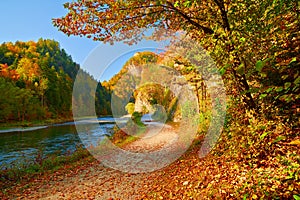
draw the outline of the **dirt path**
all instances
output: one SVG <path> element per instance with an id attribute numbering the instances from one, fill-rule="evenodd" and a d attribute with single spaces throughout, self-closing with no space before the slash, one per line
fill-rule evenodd
<path id="1" fill-rule="evenodd" d="M 174 129 L 170 125 L 162 124 L 158 124 L 160 123 L 156 124 L 151 124 L 148 131 L 147 132 L 143 137 L 136 141 L 126 146 L 125 149 L 128 150 L 135 152 L 149 152 L 154 151 L 163 147 L 169 144 L 172 144 L 178 140 L 178 135 Z"/>
<path id="2" fill-rule="evenodd" d="M 133 174 L 121 172 L 116 170 L 104 167 L 102 164 L 95 164 L 79 172 L 74 176 L 64 176 L 57 180 L 45 183 L 35 191 L 31 191 L 20 198 L 33 199 L 97 199 L 142 199 L 144 195 L 151 191 L 149 187 L 152 181 L 160 177 L 161 170 L 149 173 L 141 173 Z M 175 141 L 177 137 L 176 131 L 171 127 L 167 125 L 162 127 L 161 125 L 153 125 L 144 137 L 128 145 L 125 149 L 135 152 L 150 152 L 160 148 L 163 146 Z"/>

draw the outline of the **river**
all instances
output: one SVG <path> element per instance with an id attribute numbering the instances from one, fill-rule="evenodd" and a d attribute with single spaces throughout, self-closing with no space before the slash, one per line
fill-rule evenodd
<path id="1" fill-rule="evenodd" d="M 63 155 L 71 153 L 75 150 L 77 146 L 90 144 L 93 145 L 107 134 L 111 134 L 115 119 L 111 117 L 98 118 L 98 122 L 92 122 L 88 120 L 83 120 L 79 123 L 86 126 L 89 131 L 89 134 L 77 132 L 74 122 L 70 122 L 48 126 L 33 127 L 25 129 L 18 129 L 0 130 L 0 169 L 13 167 L 21 164 L 34 162 L 38 155 L 42 155 L 44 157 L 54 154 L 59 155 Z"/>

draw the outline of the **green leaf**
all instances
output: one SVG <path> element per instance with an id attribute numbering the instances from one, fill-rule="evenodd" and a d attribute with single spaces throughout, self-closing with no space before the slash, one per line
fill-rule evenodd
<path id="1" fill-rule="evenodd" d="M 261 94 L 259 97 L 259 99 L 262 99 L 266 97 L 268 95 L 266 94 Z"/>
<path id="2" fill-rule="evenodd" d="M 297 85 L 293 87 L 292 91 L 295 92 L 299 89 L 299 85 L 298 87 Z"/>
<path id="3" fill-rule="evenodd" d="M 174 7 L 178 7 L 179 5 L 179 1 L 177 1 L 174 3 Z"/>
<path id="4" fill-rule="evenodd" d="M 278 87 L 277 89 L 276 87 L 276 92 L 280 92 L 283 91 L 283 87 Z"/>
<path id="5" fill-rule="evenodd" d="M 231 65 L 229 64 L 227 64 L 223 67 L 219 70 L 219 71 L 222 77 L 224 75 L 226 71 Z"/>
<path id="6" fill-rule="evenodd" d="M 300 200 L 300 196 L 296 195 L 293 195 L 293 198 L 296 200 Z"/>
<path id="7" fill-rule="evenodd" d="M 287 89 L 291 86 L 291 83 L 290 82 L 286 82 L 284 85 L 284 88 Z"/>
<path id="8" fill-rule="evenodd" d="M 260 91 L 259 88 L 252 88 L 248 90 L 245 90 L 243 93 L 242 91 L 243 94 L 250 93 L 258 93 Z"/>
<path id="9" fill-rule="evenodd" d="M 238 40 L 241 42 L 245 42 L 247 40 L 243 37 L 242 37 Z"/>
<path id="10" fill-rule="evenodd" d="M 191 1 L 185 1 L 183 5 L 186 7 L 191 7 L 192 3 Z"/>
<path id="11" fill-rule="evenodd" d="M 289 64 L 293 63 L 291 62 L 296 62 L 297 60 L 297 58 L 295 56 L 290 62 Z"/>
<path id="12" fill-rule="evenodd" d="M 262 125 L 258 127 L 259 129 L 264 130 L 266 129 L 266 126 L 264 125 Z"/>
<path id="13" fill-rule="evenodd" d="M 259 72 L 261 72 L 264 66 L 264 62 L 260 60 L 256 62 L 256 70 Z"/>
<path id="14" fill-rule="evenodd" d="M 299 83 L 300 85 L 300 75 L 295 81 L 294 79 L 294 84 L 298 85 Z"/>
<path id="15" fill-rule="evenodd" d="M 273 87 L 271 87 L 266 90 L 265 91 L 266 93 L 270 93 L 273 89 Z"/>
<path id="16" fill-rule="evenodd" d="M 280 77 L 283 79 L 284 80 L 290 76 L 288 75 L 284 75 Z"/>
<path id="17" fill-rule="evenodd" d="M 275 143 L 276 143 L 282 140 L 286 139 L 286 137 L 284 136 L 279 136 L 272 142 Z"/>
<path id="18" fill-rule="evenodd" d="M 284 101 L 288 103 L 294 100 L 293 99 L 293 98 L 291 94 L 286 94 L 281 97 L 280 98 L 281 101 Z"/>
<path id="19" fill-rule="evenodd" d="M 220 75 L 223 76 L 225 74 L 226 70 L 225 66 L 224 68 L 223 66 L 219 71 Z"/>
<path id="20" fill-rule="evenodd" d="M 260 136 L 261 141 L 263 139 L 270 133 L 272 132 L 265 132 L 261 135 Z"/>

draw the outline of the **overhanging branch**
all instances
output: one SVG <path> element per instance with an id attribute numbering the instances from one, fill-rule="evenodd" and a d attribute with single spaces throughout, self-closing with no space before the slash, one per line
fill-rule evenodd
<path id="1" fill-rule="evenodd" d="M 187 15 L 175 7 L 171 2 L 167 2 L 167 3 L 170 7 L 173 10 L 180 15 L 185 19 L 191 24 L 199 29 L 203 30 L 205 34 L 213 34 L 214 32 L 213 30 L 198 23 L 193 20 Z"/>

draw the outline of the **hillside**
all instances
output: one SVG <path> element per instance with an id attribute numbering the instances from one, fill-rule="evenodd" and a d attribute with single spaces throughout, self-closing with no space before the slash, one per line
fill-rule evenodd
<path id="1" fill-rule="evenodd" d="M 37 42 L 31 41 L 26 42 L 18 41 L 14 43 L 10 42 L 1 44 L 0 49 L 0 86 L 2 94 L 0 98 L 0 122 L 5 123 L 16 121 L 27 121 L 64 118 L 69 120 L 72 116 L 71 108 L 72 100 L 72 90 L 76 75 L 80 69 L 80 66 L 72 60 L 71 56 L 67 54 L 65 50 L 60 48 L 59 43 L 53 40 L 45 39 L 39 39 Z M 110 114 L 109 102 L 110 96 L 109 92 L 104 89 L 93 77 L 82 70 L 82 73 L 87 83 L 85 85 L 87 91 L 91 90 L 91 84 L 98 84 L 96 95 L 96 106 L 98 115 L 105 115 Z M 74 101 L 83 104 L 85 93 L 80 96 L 75 97 Z"/>

